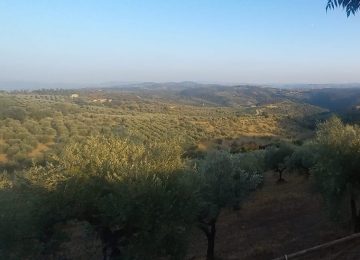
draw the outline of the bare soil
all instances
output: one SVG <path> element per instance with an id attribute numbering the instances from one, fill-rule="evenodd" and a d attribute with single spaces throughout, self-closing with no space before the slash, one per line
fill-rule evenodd
<path id="1" fill-rule="evenodd" d="M 351 233 L 349 227 L 343 227 L 339 224 L 331 222 L 327 216 L 321 196 L 312 190 L 311 180 L 303 176 L 292 174 L 285 175 L 286 183 L 277 184 L 278 175 L 271 173 L 266 173 L 263 187 L 251 197 L 249 201 L 238 211 L 224 210 L 218 219 L 215 250 L 217 259 L 271 259 L 295 252 L 346 236 Z M 206 249 L 206 238 L 200 231 L 196 231 L 189 252 L 189 259 L 205 259 Z M 317 257 L 308 259 L 326 259 Z M 353 249 L 360 248 L 352 245 Z M 340 257 L 335 259 L 348 259 Z M 339 254 L 340 250 L 333 253 Z"/>

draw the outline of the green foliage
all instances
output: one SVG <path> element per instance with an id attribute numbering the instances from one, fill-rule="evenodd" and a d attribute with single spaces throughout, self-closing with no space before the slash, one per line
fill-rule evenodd
<path id="1" fill-rule="evenodd" d="M 274 145 L 266 149 L 264 160 L 266 168 L 269 170 L 274 170 L 272 171 L 278 172 L 279 176 L 278 182 L 284 182 L 283 176 L 283 172 L 285 171 L 287 167 L 287 163 L 290 159 L 294 152 L 295 147 L 291 144 L 282 142 L 278 146 L 274 146 Z"/>
<path id="2" fill-rule="evenodd" d="M 42 194 L 41 188 L 36 187 L 37 192 L 32 191 L 21 179 L 15 184 L 7 174 L 5 171 L 0 176 L 0 205 L 1 209 L 0 220 L 0 259 L 22 259 L 30 257 L 38 258 L 43 249 L 43 245 L 40 241 L 41 235 L 40 226 L 37 224 L 41 221 L 39 210 L 41 210 Z"/>
<path id="3" fill-rule="evenodd" d="M 249 156 L 236 156 L 224 151 L 215 151 L 208 154 L 205 159 L 201 162 L 199 168 L 201 179 L 201 195 L 203 200 L 202 219 L 206 219 L 207 222 L 215 221 L 220 213 L 221 208 L 231 205 L 231 206 L 238 207 L 243 200 L 262 182 L 262 176 L 261 172 L 258 172 L 257 166 L 252 164 L 257 162 Z"/>
<path id="4" fill-rule="evenodd" d="M 117 138 L 91 137 L 81 144 L 73 143 L 66 147 L 60 156 L 53 158 L 52 163 L 44 167 L 34 166 L 23 174 L 20 179 L 9 182 L 12 186 L 0 190 L 4 195 L 0 207 L 4 210 L 3 219 L 5 234 L 7 234 L 20 223 L 18 233 L 13 233 L 14 239 L 6 240 L 6 247 L 0 249 L 2 256 L 10 256 L 12 252 L 21 252 L 33 257 L 40 253 L 53 252 L 58 244 L 56 226 L 71 220 L 88 221 L 98 233 L 103 242 L 104 248 L 115 256 L 120 256 L 126 259 L 140 259 L 164 256 L 176 259 L 183 257 L 186 252 L 186 242 L 197 211 L 197 203 L 193 198 L 197 188 L 194 187 L 193 174 L 187 173 L 178 144 L 165 143 L 149 144 L 137 143 Z M 19 241 L 29 236 L 34 238 L 28 241 L 29 248 L 37 248 L 36 252 L 22 248 Z M 10 207 L 18 200 L 24 200 L 15 208 Z M 5 235 L 0 237 L 0 245 L 7 239 Z"/>
<path id="5" fill-rule="evenodd" d="M 233 156 L 239 168 L 243 170 L 252 174 L 262 174 L 265 170 L 265 151 L 261 150 L 256 150 L 256 151 L 238 154 Z"/>
<path id="6" fill-rule="evenodd" d="M 182 146 L 197 148 L 199 141 L 218 140 L 217 147 L 223 150 L 231 139 L 244 135 L 269 136 L 291 136 L 303 131 L 295 119 L 302 121 L 304 116 L 319 113 L 320 109 L 303 104 L 286 101 L 277 106 L 266 106 L 270 101 L 277 102 L 279 94 L 272 89 L 257 88 L 256 92 L 247 87 L 214 88 L 208 96 L 202 97 L 203 89 L 195 89 L 175 94 L 171 90 L 149 95 L 139 91 L 125 93 L 114 90 L 95 93 L 86 89 L 80 93 L 81 100 L 70 100 L 68 90 L 44 90 L 27 93 L 0 94 L 0 168 L 11 171 L 0 190 L 1 225 L 0 244 L 0 257 L 6 259 L 39 258 L 56 251 L 63 238 L 59 226 L 74 220 L 88 222 L 103 241 L 104 252 L 126 259 L 182 258 L 186 252 L 187 241 L 192 224 L 214 224 L 222 208 L 230 206 L 237 208 L 262 181 L 261 174 L 267 166 L 267 152 L 254 150 L 260 146 L 253 140 L 243 144 L 234 143 L 233 154 L 226 152 L 213 152 L 205 157 L 207 148 L 190 149 L 186 155 L 182 151 Z M 92 102 L 94 94 L 112 98 L 114 102 L 101 104 Z M 186 161 L 190 159 L 201 159 L 196 172 L 190 170 Z M 282 147 L 277 147 L 275 154 L 284 159 Z M 257 104 L 256 108 L 249 107 L 249 104 Z M 239 103 L 248 107 L 238 107 Z M 252 151 L 245 153 L 239 151 Z"/>
<path id="7" fill-rule="evenodd" d="M 198 216 L 198 227 L 203 231 L 206 236 L 208 241 L 207 258 L 210 260 L 214 259 L 214 255 L 216 224 L 221 209 L 231 205 L 235 209 L 239 209 L 242 202 L 246 199 L 250 192 L 255 190 L 262 181 L 262 175 L 257 171 L 257 167 L 253 166 L 254 158 L 247 156 L 235 156 L 228 152 L 215 150 L 211 152 L 200 162 L 199 169 L 200 178 L 198 183 L 200 196 L 200 200 Z"/>
<path id="8" fill-rule="evenodd" d="M 265 158 L 264 158 L 267 169 L 277 171 L 277 172 L 282 171 L 286 168 L 286 161 L 290 158 L 294 151 L 294 146 L 288 143 L 279 143 L 279 146 L 271 146 L 267 148 L 265 154 Z"/>
<path id="9" fill-rule="evenodd" d="M 263 105 L 256 108 L 248 108 L 236 106 L 232 99 L 238 99 L 238 95 L 228 95 L 232 92 L 252 96 L 251 103 L 258 103 L 257 98 L 262 105 L 271 100 L 275 102 L 273 89 L 258 89 L 254 94 L 249 87 L 216 89 L 214 95 L 220 91 L 227 96 L 225 103 L 235 105 L 220 107 L 215 97 L 214 104 L 210 105 L 208 101 L 192 97 L 183 99 L 182 95 L 171 91 L 152 92 L 147 95 L 143 95 L 142 91 L 136 89 L 132 92 L 126 93 L 116 90 L 109 90 L 95 94 L 90 90 L 81 91 L 81 102 L 68 98 L 71 92 L 67 90 L 44 90 L 25 93 L 0 94 L 0 145 L 4 143 L 11 147 L 10 139 L 17 139 L 22 140 L 7 154 L 7 145 L 3 153 L 7 156 L 7 162 L 22 168 L 21 162 L 16 159 L 27 157 L 38 161 L 46 150 L 55 151 L 66 143 L 73 139 L 78 140 L 84 139 L 92 135 L 107 135 L 116 134 L 124 137 L 136 135 L 140 139 L 154 142 L 182 138 L 188 146 L 195 145 L 202 140 L 210 140 L 239 137 L 245 134 L 288 136 L 292 136 L 304 130 L 296 121 L 289 120 L 282 115 L 287 114 L 291 120 L 295 118 L 302 118 L 306 115 L 317 114 L 321 110 L 304 104 L 299 104 L 292 102 L 284 102 L 277 106 L 270 107 Z M 101 95 L 105 98 L 112 98 L 112 103 L 100 104 L 92 102 L 92 95 Z M 250 145 L 233 146 L 233 152 L 256 150 L 257 146 Z M 203 157 L 200 151 L 189 151 L 188 157 Z M 279 125 L 284 120 L 291 122 L 285 125 L 285 130 L 280 130 Z M 243 105 L 247 104 L 247 99 L 240 98 Z M 20 146 L 30 145 L 33 149 L 28 153 L 28 147 Z M 189 90 L 187 94 L 196 95 L 193 91 Z M 265 117 L 266 112 L 272 116 Z M 19 155 L 13 151 L 18 150 Z"/>
<path id="10" fill-rule="evenodd" d="M 337 7 L 341 7 L 345 10 L 348 17 L 352 14 L 353 15 L 355 15 L 358 11 L 360 8 L 360 0 L 328 0 L 328 2 L 326 7 L 327 11 L 329 9 L 333 9 Z"/>
<path id="11" fill-rule="evenodd" d="M 2 111 L 2 117 L 5 118 L 9 118 L 20 121 L 24 121 L 27 115 L 26 111 L 22 108 L 17 106 L 12 106 Z"/>
<path id="12" fill-rule="evenodd" d="M 72 172 L 86 172 L 87 174 L 100 175 L 113 179 L 120 179 L 126 176 L 131 176 L 140 174 L 145 175 L 154 172 L 171 172 L 184 168 L 181 157 L 182 153 L 181 144 L 169 141 L 160 143 L 151 143 L 147 144 L 141 143 L 135 143 L 127 139 L 123 139 L 115 137 L 90 137 L 82 143 L 72 143 L 64 149 L 62 157 L 57 159 L 58 163 Z"/>
<path id="13" fill-rule="evenodd" d="M 161 256 L 170 256 L 173 258 L 184 258 L 186 251 L 187 241 L 190 231 L 191 226 L 195 218 L 196 208 L 193 198 L 194 192 L 194 188 L 191 182 L 185 179 L 188 177 L 175 174 L 168 176 L 156 174 L 136 181 L 130 180 L 116 189 L 116 193 L 103 199 L 101 205 L 105 207 L 104 212 L 103 224 L 114 223 L 129 235 L 121 238 L 127 245 L 122 249 L 123 255 L 133 259 L 138 259 L 155 258 Z M 115 198 L 121 199 L 121 201 L 114 199 Z"/>
<path id="14" fill-rule="evenodd" d="M 318 146 L 318 155 L 317 162 L 313 170 L 314 175 L 317 182 L 318 187 L 324 196 L 334 217 L 345 216 L 343 206 L 344 199 L 352 197 L 352 199 L 357 200 L 360 189 L 360 177 L 359 173 L 360 165 L 360 126 L 344 125 L 339 118 L 334 117 L 326 122 L 319 125 L 317 130 L 316 143 Z"/>
<path id="15" fill-rule="evenodd" d="M 286 163 L 286 168 L 291 171 L 298 171 L 303 172 L 307 174 L 309 173 L 310 169 L 312 169 L 316 163 L 317 159 L 317 150 L 318 146 L 313 143 L 307 143 L 300 146 L 294 146 L 295 149 L 291 156 L 286 160 L 285 165 Z"/>
<path id="16" fill-rule="evenodd" d="M 2 184 L 0 206 L 2 208 L 0 244 L 1 256 L 11 260 L 25 256 L 34 258 L 55 252 L 62 240 L 61 231 L 57 228 L 59 224 L 74 220 L 88 222 L 98 234 L 103 243 L 104 251 L 125 259 L 139 259 L 163 257 L 169 257 L 173 259 L 181 259 L 185 256 L 188 237 L 197 216 L 202 222 L 215 221 L 222 207 L 237 206 L 262 182 L 261 167 L 257 162 L 263 156 L 259 153 L 231 155 L 227 152 L 215 152 L 210 154 L 200 163 L 198 175 L 190 171 L 183 160 L 179 143 L 168 142 L 147 144 L 114 137 L 91 137 L 80 143 L 71 143 L 65 147 L 60 155 L 52 158 L 46 166 L 34 166 L 15 178 L 5 178 Z M 18 241 L 27 240 L 25 247 Z M 17 207 L 11 207 L 15 202 Z"/>

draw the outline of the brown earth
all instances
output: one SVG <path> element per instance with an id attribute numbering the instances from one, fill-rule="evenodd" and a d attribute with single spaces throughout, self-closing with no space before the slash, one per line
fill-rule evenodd
<path id="1" fill-rule="evenodd" d="M 220 216 L 217 226 L 217 230 L 215 250 L 218 259 L 271 259 L 295 252 L 346 236 L 350 233 L 348 227 L 342 227 L 338 224 L 331 222 L 326 214 L 321 196 L 312 191 L 311 181 L 305 177 L 293 174 L 286 176 L 287 183 L 276 184 L 277 175 L 270 173 L 266 173 L 263 187 L 251 197 L 241 210 L 235 212 L 231 210 L 224 210 Z M 203 234 L 197 231 L 194 235 L 189 254 L 189 259 L 205 259 L 206 249 L 206 240 Z M 326 259 L 316 257 L 307 259 Z M 334 254 L 342 253 L 335 250 Z M 348 258 L 335 258 L 339 260 Z"/>

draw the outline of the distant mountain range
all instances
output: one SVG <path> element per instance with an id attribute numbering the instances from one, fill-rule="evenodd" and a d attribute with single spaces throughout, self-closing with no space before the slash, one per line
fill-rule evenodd
<path id="1" fill-rule="evenodd" d="M 40 82 L 10 81 L 0 81 L 0 90 L 10 91 L 19 90 L 27 90 L 48 89 L 67 89 L 82 88 L 87 86 L 85 85 L 80 84 L 60 83 L 48 83 Z"/>
<path id="2" fill-rule="evenodd" d="M 360 106 L 360 84 L 342 84 L 338 85 L 332 84 L 314 84 L 290 85 L 281 87 L 269 87 L 249 85 L 228 86 L 213 84 L 201 84 L 192 82 L 154 83 L 141 83 L 117 86 L 103 89 L 105 91 L 115 91 L 133 93 L 144 98 L 150 97 L 184 102 L 218 106 L 254 106 L 273 103 L 288 100 L 305 103 L 325 108 L 332 111 L 343 112 L 356 109 Z"/>
<path id="3" fill-rule="evenodd" d="M 240 85 L 253 86 L 257 87 L 261 86 L 266 87 L 271 87 L 285 89 L 313 89 L 336 88 L 360 88 L 360 83 L 329 84 L 219 84 L 199 83 L 191 81 L 175 82 L 166 82 L 162 83 L 152 82 L 118 82 L 116 81 L 100 83 L 66 83 L 56 82 L 50 83 L 42 82 L 20 81 L 0 81 L 0 90 L 10 91 L 15 90 L 25 90 L 48 89 L 67 89 L 90 88 L 117 88 L 128 89 L 132 88 L 153 89 L 169 89 L 173 88 L 180 89 L 215 86 L 233 86 Z"/>
<path id="4" fill-rule="evenodd" d="M 340 84 L 272 84 L 271 86 L 278 88 L 293 89 L 315 89 L 334 88 L 360 88 L 360 83 L 342 83 Z"/>
<path id="5" fill-rule="evenodd" d="M 240 85 L 236 86 L 229 86 L 217 84 L 204 84 L 188 81 L 183 82 L 168 82 L 164 83 L 146 82 L 141 83 L 115 82 L 111 82 L 95 85 L 66 84 L 54 83 L 50 84 L 31 82 L 0 82 L 0 89 L 11 91 L 12 90 L 56 89 L 67 89 L 66 92 L 73 91 L 88 91 L 101 90 L 110 96 L 114 93 L 121 95 L 125 93 L 145 99 L 156 99 L 164 101 L 169 100 L 192 104 L 216 106 L 255 106 L 274 103 L 289 100 L 296 102 L 306 103 L 338 112 L 357 111 L 360 107 L 360 84 L 355 83 L 347 84 L 295 84 L 272 86 Z"/>

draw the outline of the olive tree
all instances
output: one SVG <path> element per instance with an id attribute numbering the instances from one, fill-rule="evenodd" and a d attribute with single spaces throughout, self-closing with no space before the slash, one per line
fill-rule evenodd
<path id="1" fill-rule="evenodd" d="M 247 171 L 242 168 L 241 158 L 238 156 L 234 156 L 228 152 L 222 151 L 215 151 L 208 154 L 200 163 L 199 169 L 200 179 L 200 196 L 201 194 L 200 210 L 198 218 L 199 223 L 199 227 L 205 234 L 208 240 L 207 259 L 211 260 L 214 259 L 215 238 L 216 232 L 216 225 L 221 209 L 228 206 L 232 206 L 238 209 L 238 205 L 262 182 L 262 176 L 260 173 L 256 172 Z"/>
<path id="2" fill-rule="evenodd" d="M 286 163 L 289 158 L 290 158 L 294 151 L 294 146 L 290 144 L 286 143 L 281 143 L 277 146 L 271 146 L 267 148 L 265 154 L 265 158 L 264 158 L 267 169 L 272 170 L 278 173 L 279 177 L 278 182 L 280 183 L 285 181 L 283 178 L 283 173 L 286 169 Z"/>
<path id="3" fill-rule="evenodd" d="M 15 183 L 13 177 L 6 172 L 1 172 L 0 175 L 0 259 L 39 259 L 44 251 L 52 247 L 48 242 L 46 247 L 44 243 L 47 232 L 44 225 L 43 210 L 48 208 L 48 204 L 44 204 L 47 192 L 40 186 L 33 186 L 24 179 L 20 179 Z M 57 215 L 50 215 L 46 217 L 49 219 Z"/>
<path id="4" fill-rule="evenodd" d="M 291 171 L 298 171 L 308 176 L 310 175 L 310 171 L 314 166 L 316 162 L 317 158 L 317 147 L 318 146 L 313 143 L 305 143 L 305 144 L 298 146 L 294 146 L 294 151 L 291 155 L 286 161 L 285 164 L 286 164 L 286 168 Z"/>
<path id="5" fill-rule="evenodd" d="M 160 257 L 167 257 L 173 259 L 183 258 L 186 251 L 186 244 L 191 227 L 195 222 L 197 207 L 193 175 L 188 170 L 181 158 L 182 153 L 179 144 L 170 142 L 150 144 L 137 143 L 130 140 L 113 137 L 92 137 L 81 143 L 72 143 L 66 146 L 61 154 L 45 166 L 35 166 L 25 172 L 18 178 L 14 180 L 14 187 L 6 189 L 7 193 L 17 198 L 22 190 L 27 190 L 30 195 L 21 197 L 27 207 L 31 207 L 31 211 L 24 208 L 29 215 L 26 217 L 38 231 L 23 232 L 16 235 L 18 242 L 30 235 L 34 238 L 28 244 L 42 244 L 41 248 L 47 248 L 51 241 L 56 241 L 57 227 L 59 223 L 65 223 L 72 220 L 84 221 L 90 224 L 97 233 L 102 242 L 104 259 L 154 259 Z M 22 216 L 22 207 L 13 211 L 8 207 L 9 215 Z M 11 218 L 3 223 L 9 227 L 19 224 L 18 221 L 9 222 Z M 15 251 L 19 244 L 14 242 L 10 248 Z M 0 244 L 7 238 L 0 236 Z M 15 189 L 21 186 L 27 189 Z M 26 203 L 31 199 L 35 203 Z M 11 198 L 4 204 L 11 203 Z M 47 253 L 42 249 L 41 254 Z"/>
<path id="6" fill-rule="evenodd" d="M 339 217 L 347 211 L 343 206 L 348 204 L 348 209 L 350 209 L 354 232 L 360 232 L 360 217 L 359 206 L 360 184 L 360 127 L 356 125 L 346 125 L 338 118 L 334 117 L 319 125 L 316 136 L 316 143 L 318 146 L 318 151 L 317 162 L 312 172 L 313 172 L 319 188 L 327 202 L 334 216 Z"/>

